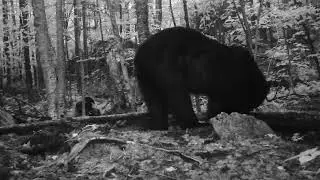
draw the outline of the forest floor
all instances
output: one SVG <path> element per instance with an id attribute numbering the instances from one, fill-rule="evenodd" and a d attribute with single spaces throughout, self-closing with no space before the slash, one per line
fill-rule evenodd
<path id="1" fill-rule="evenodd" d="M 47 179 L 148 179 L 217 179 L 221 180 L 242 179 L 284 179 L 311 180 L 320 179 L 320 151 L 313 145 L 285 140 L 277 136 L 272 135 L 261 138 L 238 141 L 232 141 L 218 140 L 211 127 L 205 127 L 193 129 L 188 132 L 184 131 L 142 131 L 125 128 L 114 130 L 109 129 L 104 125 L 99 126 L 87 126 L 80 130 L 75 130 L 68 133 L 69 140 L 57 135 L 54 129 L 48 129 L 31 136 L 4 135 L 0 136 L 0 161 L 3 167 L 11 167 L 7 169 L 0 169 L 4 173 L 9 169 L 13 179 Z M 67 144 L 67 148 L 62 147 Z"/>
<path id="2" fill-rule="evenodd" d="M 220 140 L 211 126 L 195 128 L 187 131 L 180 130 L 158 131 L 142 131 L 133 126 L 126 126 L 111 128 L 109 124 L 98 125 L 94 124 L 75 129 L 50 127 L 26 135 L 6 134 L 0 136 L 0 179 L 18 179 L 24 180 L 34 179 L 41 180 L 72 179 L 76 180 L 85 179 L 150 179 L 154 180 L 171 179 L 210 179 L 225 180 L 250 179 L 255 180 L 259 179 L 300 180 L 315 180 L 320 179 L 320 132 L 311 132 L 286 134 L 279 132 L 275 135 L 268 135 L 264 137 L 241 140 Z M 293 103 L 295 108 L 307 107 L 304 101 L 305 105 Z M 309 107 L 317 108 L 319 104 L 313 102 Z"/>

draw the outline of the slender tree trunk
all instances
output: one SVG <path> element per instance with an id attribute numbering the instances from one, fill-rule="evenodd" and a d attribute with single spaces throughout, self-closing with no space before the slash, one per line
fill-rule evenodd
<path id="1" fill-rule="evenodd" d="M 120 25 L 119 26 L 119 33 L 122 34 L 123 32 L 123 23 L 122 25 L 123 21 L 123 12 L 121 3 L 119 3 L 119 21 Z"/>
<path id="2" fill-rule="evenodd" d="M 48 27 L 47 22 L 45 10 L 44 0 L 32 0 L 33 11 L 34 15 L 34 25 L 36 32 L 36 45 L 38 49 L 42 67 L 43 68 L 44 76 L 46 87 L 47 94 L 48 112 L 48 116 L 52 117 L 53 119 L 57 119 L 55 100 L 56 79 L 55 64 L 54 54 L 52 48 L 52 46 L 48 31 Z"/>
<path id="3" fill-rule="evenodd" d="M 195 29 L 198 30 L 200 29 L 200 24 L 201 26 L 200 22 L 201 24 L 201 19 L 199 15 L 199 10 L 197 5 L 195 2 L 194 6 L 195 12 Z"/>
<path id="4" fill-rule="evenodd" d="M 80 2 L 82 3 L 82 21 L 83 25 L 82 23 L 83 31 L 83 58 L 86 59 L 88 58 L 88 31 L 87 14 L 87 2 L 85 1 Z M 89 71 L 89 63 L 83 63 L 87 66 L 84 67 L 85 73 L 88 73 Z"/>
<path id="5" fill-rule="evenodd" d="M 45 85 L 44 74 L 41 64 L 40 55 L 39 48 L 36 48 L 36 55 L 35 53 L 37 66 L 36 69 L 37 67 L 37 78 L 38 86 L 37 88 L 42 90 L 46 87 Z"/>
<path id="6" fill-rule="evenodd" d="M 65 74 L 66 76 L 65 67 L 65 61 L 64 40 L 64 23 L 65 23 L 64 19 L 63 8 L 64 0 L 57 0 L 56 3 L 56 24 L 57 44 L 57 51 L 56 49 L 57 56 L 56 54 L 57 60 L 57 84 L 56 95 L 57 113 L 58 117 L 64 117 L 65 113 L 65 95 L 66 91 Z"/>
<path id="7" fill-rule="evenodd" d="M 98 12 L 99 24 L 99 28 L 100 32 L 101 42 L 104 42 L 103 27 L 101 15 L 101 13 L 100 8 Z M 99 80 L 101 85 L 103 82 L 102 77 L 104 74 L 101 73 L 100 76 Z M 104 47 L 103 50 L 103 55 L 106 60 L 107 58 L 106 54 L 106 50 Z M 111 78 L 110 77 L 109 69 L 108 69 L 105 71 L 109 73 L 105 76 L 107 76 L 107 78 Z M 96 0 L 96 3 L 97 7 L 100 7 L 99 0 Z M 100 61 L 99 64 L 101 63 Z M 108 66 L 103 66 L 106 67 Z"/>
<path id="8" fill-rule="evenodd" d="M 259 23 L 262 10 L 263 2 L 263 0 L 259 0 L 259 4 L 260 3 L 257 16 L 256 25 L 255 34 L 256 32 L 255 37 L 255 44 L 254 59 L 256 60 L 258 52 L 258 46 L 259 42 L 258 41 L 260 37 L 259 36 L 259 25 L 260 25 Z"/>
<path id="9" fill-rule="evenodd" d="M 98 12 L 99 22 L 100 32 L 102 43 L 104 40 L 103 29 L 102 25 L 102 21 L 100 9 Z M 99 7 L 99 0 L 96 0 L 97 7 Z"/>
<path id="10" fill-rule="evenodd" d="M 4 61 L 3 55 L 4 51 L 3 53 L 0 49 L 0 89 L 1 91 L 4 87 L 3 88 L 4 75 L 5 59 Z M 0 16 L 4 17 L 3 16 L 3 8 L 2 9 L 1 7 L 3 7 L 2 3 L 2 1 L 0 1 L 0 12 Z M 0 41 L 3 41 L 4 38 L 3 37 L 4 33 L 0 33 Z M 4 29 L 3 25 L 4 24 L 0 25 L 0 29 L 1 27 L 0 31 L 1 31 Z M 2 23 L 1 20 L 0 22 Z"/>
<path id="11" fill-rule="evenodd" d="M 235 1 L 236 0 L 233 0 L 234 7 L 235 7 L 237 11 L 237 15 L 240 22 L 242 26 L 246 36 L 246 43 L 249 51 L 253 56 L 252 47 L 252 36 L 249 23 L 248 22 L 246 13 L 245 8 L 245 4 L 244 0 L 239 0 L 240 6 L 240 13 L 241 13 L 243 18 L 241 18 L 237 9 L 237 7 Z"/>
<path id="12" fill-rule="evenodd" d="M 12 0 L 10 0 L 11 12 L 12 22 L 15 27 L 16 25 L 16 21 L 15 10 L 14 1 Z M 19 0 L 19 4 L 20 4 L 20 0 Z"/>
<path id="13" fill-rule="evenodd" d="M 9 49 L 10 49 L 9 35 L 9 29 L 8 25 L 9 17 L 9 9 L 7 0 L 2 0 L 3 20 L 2 18 L 3 24 L 3 30 L 4 36 L 3 34 L 4 52 L 5 63 L 4 74 L 5 82 L 6 82 L 5 86 L 10 86 L 11 84 L 11 61 Z"/>
<path id="14" fill-rule="evenodd" d="M 294 86 L 293 84 L 292 71 L 291 73 L 292 67 L 292 58 L 290 54 L 289 44 L 287 39 L 288 35 L 287 33 L 287 29 L 283 28 L 283 34 L 285 42 L 286 49 L 287 51 L 288 61 L 288 65 L 287 72 L 288 70 L 289 80 L 290 92 L 295 94 Z"/>
<path id="15" fill-rule="evenodd" d="M 29 32 L 28 19 L 29 13 L 27 9 L 28 1 L 26 0 L 19 0 L 19 7 L 21 12 L 20 19 L 20 27 L 22 30 L 23 47 L 22 50 L 23 50 L 24 64 L 25 71 L 26 77 L 26 81 L 27 89 L 30 91 L 32 88 L 32 77 L 30 61 L 29 44 L 29 38 L 28 38 L 30 31 Z"/>
<path id="16" fill-rule="evenodd" d="M 162 0 L 155 0 L 155 7 L 156 13 L 156 17 L 157 31 L 160 31 L 161 30 L 162 20 Z"/>
<path id="17" fill-rule="evenodd" d="M 148 1 L 144 0 L 135 0 L 136 8 L 137 25 L 137 29 L 139 41 L 140 44 L 144 42 L 150 35 L 148 17 Z"/>
<path id="18" fill-rule="evenodd" d="M 17 13 L 16 7 L 14 3 L 14 0 L 10 0 L 10 11 L 11 17 L 9 20 L 9 25 L 10 23 L 9 29 L 10 35 L 9 40 L 10 38 L 10 55 L 12 58 L 12 63 L 11 61 L 12 67 L 12 76 L 14 83 L 17 81 L 19 81 L 25 83 L 24 79 L 21 79 L 17 80 L 19 76 L 19 72 L 21 72 L 21 70 L 19 67 L 19 66 L 21 63 L 21 61 L 19 61 L 14 57 L 19 57 L 20 55 L 20 51 L 18 50 L 17 41 L 18 43 L 17 28 L 16 11 Z M 29 91 L 28 94 L 31 92 L 28 90 Z M 32 81 L 31 82 L 32 84 Z"/>
<path id="19" fill-rule="evenodd" d="M 172 0 L 169 0 L 169 4 L 170 12 L 172 19 L 172 21 L 174 25 L 174 27 L 176 27 L 176 23 L 173 10 L 172 4 Z"/>
<path id="20" fill-rule="evenodd" d="M 0 51 L 0 89 L 1 91 L 4 87 L 3 80 L 4 82 L 4 75 L 5 61 L 3 57 L 3 53 L 5 52 Z M 2 1 L 0 1 L 0 10 L 0 16 L 3 16 L 3 8 L 2 9 L 1 7 L 3 7 L 2 3 Z M 4 33 L 0 33 L 0 40 L 1 42 L 4 38 L 3 35 L 4 37 Z M 0 30 L 0 31 L 4 28 L 2 23 L 1 25 L 0 23 L 0 28 L 3 28 L 1 29 Z"/>
<path id="21" fill-rule="evenodd" d="M 82 59 L 86 59 L 88 58 L 88 54 L 87 35 L 87 26 L 86 17 L 87 7 L 86 1 L 82 1 L 82 13 L 83 31 L 83 52 Z M 81 85 L 82 103 L 82 116 L 85 116 L 86 113 L 85 108 L 85 82 L 84 78 L 85 74 L 84 62 L 80 62 L 81 81 Z"/>
<path id="22" fill-rule="evenodd" d="M 187 29 L 188 28 L 190 28 L 189 20 L 188 13 L 187 4 L 187 0 L 183 0 L 183 5 L 184 13 L 184 17 Z"/>
<path id="23" fill-rule="evenodd" d="M 74 27 L 75 45 L 75 55 L 74 59 L 77 61 L 80 60 L 80 55 L 81 57 L 80 50 L 80 39 L 81 31 L 80 24 L 79 22 L 81 17 L 80 16 L 80 0 L 73 0 L 74 10 Z M 78 92 L 81 92 L 81 78 L 80 63 L 76 63 L 77 84 L 77 88 Z"/>
<path id="24" fill-rule="evenodd" d="M 245 27 L 244 32 L 245 30 L 247 44 L 249 51 L 253 56 L 252 47 L 252 36 L 249 23 L 248 22 L 247 15 L 245 9 L 245 4 L 244 0 L 240 0 L 241 10 L 242 15 L 243 19 L 243 22 Z"/>
<path id="25" fill-rule="evenodd" d="M 69 53 L 69 45 L 68 40 L 69 42 L 69 38 L 68 36 L 64 36 L 64 45 L 65 59 L 65 75 L 66 73 L 65 82 L 66 86 L 65 91 L 65 97 L 66 107 L 70 107 L 71 106 L 73 102 L 72 95 L 72 81 L 71 70 L 70 72 L 72 61 L 70 60 Z M 63 2 L 64 20 L 64 30 L 65 32 L 68 28 L 69 24 L 68 22 L 70 17 L 71 11 L 68 15 L 66 12 L 66 1 Z"/>

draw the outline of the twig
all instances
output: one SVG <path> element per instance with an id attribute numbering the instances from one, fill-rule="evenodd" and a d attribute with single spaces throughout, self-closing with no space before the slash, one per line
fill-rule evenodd
<path id="1" fill-rule="evenodd" d="M 155 147 L 145 144 L 140 144 L 139 142 L 139 146 L 140 145 L 153 149 L 166 152 L 167 153 L 180 156 L 181 158 L 186 160 L 189 161 L 198 162 L 196 163 L 201 164 L 204 162 L 194 157 L 190 156 L 187 155 L 177 150 L 170 150 L 162 148 Z"/>

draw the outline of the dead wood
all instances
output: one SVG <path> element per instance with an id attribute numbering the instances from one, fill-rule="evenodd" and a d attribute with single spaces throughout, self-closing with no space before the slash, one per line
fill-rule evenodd
<path id="1" fill-rule="evenodd" d="M 14 119 L 11 115 L 11 114 L 5 111 L 4 109 L 0 108 L 0 125 L 8 125 L 13 124 L 15 123 Z"/>
<path id="2" fill-rule="evenodd" d="M 311 130 L 319 131 L 320 129 L 320 113 L 318 112 L 264 112 L 266 113 L 260 112 L 251 113 L 251 115 L 253 115 L 258 119 L 260 119 L 266 122 L 272 129 L 280 132 L 284 131 L 288 132 L 289 131 L 297 132 L 306 131 L 313 131 Z"/>
<path id="3" fill-rule="evenodd" d="M 61 128 L 71 127 L 75 128 L 82 125 L 86 124 L 90 124 L 94 123 L 101 124 L 109 122 L 109 123 L 113 123 L 119 120 L 126 120 L 130 121 L 139 120 L 147 120 L 151 117 L 148 117 L 147 113 L 127 113 L 125 114 L 119 114 L 103 116 L 70 117 L 58 120 L 54 120 L 46 121 L 24 124 L 18 124 L 0 127 L 0 135 L 5 134 L 11 133 L 22 134 L 27 134 L 34 131 L 47 127 L 53 126 L 54 127 L 63 127 Z M 265 121 L 273 130 L 280 131 L 294 131 L 298 132 L 301 131 L 320 130 L 320 113 L 316 112 L 311 113 L 305 112 L 268 112 L 264 113 L 260 112 L 250 113 L 258 119 Z"/>
<path id="4" fill-rule="evenodd" d="M 37 122 L 25 124 L 18 124 L 0 127 L 0 135 L 5 134 L 11 133 L 15 133 L 20 135 L 29 133 L 43 128 L 52 126 L 55 127 L 67 128 L 70 127 L 76 128 L 78 126 L 95 123 L 98 124 L 108 123 L 113 123 L 119 120 L 129 120 L 127 121 L 140 120 L 146 119 L 149 117 L 144 113 L 127 113 L 125 114 L 119 114 L 103 116 L 96 116 L 74 117 L 70 117 L 62 119 Z"/>

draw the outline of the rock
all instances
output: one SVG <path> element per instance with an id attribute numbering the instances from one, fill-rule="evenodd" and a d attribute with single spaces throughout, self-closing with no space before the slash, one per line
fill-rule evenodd
<path id="1" fill-rule="evenodd" d="M 268 134 L 274 134 L 273 130 L 263 121 L 255 118 L 255 117 L 247 115 L 236 113 L 231 113 L 230 115 L 226 113 L 221 113 L 215 117 L 210 119 L 210 121 L 214 128 L 216 132 L 221 139 L 234 140 L 250 139 L 262 137 Z"/>

